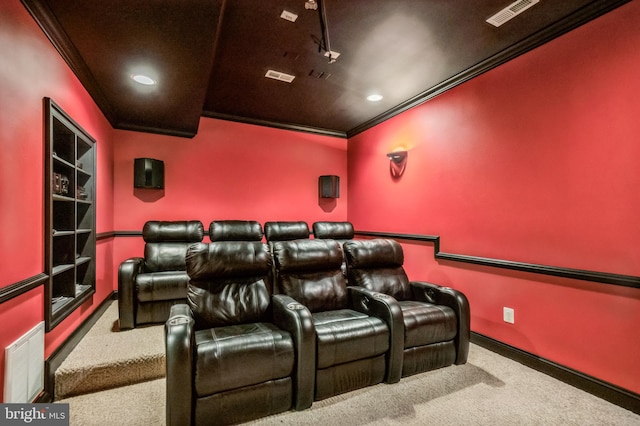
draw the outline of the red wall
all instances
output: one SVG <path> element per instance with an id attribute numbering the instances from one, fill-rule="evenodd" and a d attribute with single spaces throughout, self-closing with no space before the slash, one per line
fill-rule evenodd
<path id="1" fill-rule="evenodd" d="M 196 219 L 202 221 L 206 230 L 211 221 L 217 219 L 257 220 L 262 224 L 267 221 L 304 220 L 311 226 L 314 221 L 329 220 L 346 220 L 348 195 L 347 186 L 347 141 L 343 139 L 244 124 L 202 117 L 197 136 L 189 139 L 124 131 L 115 131 L 114 174 L 114 193 L 115 197 L 114 224 L 116 230 L 141 230 L 146 220 L 173 220 Z M 133 189 L 133 170 L 134 158 L 149 157 L 163 160 L 165 164 L 165 190 Z M 115 266 L 126 257 L 142 255 L 142 238 L 121 237 L 116 239 Z M 337 199 L 318 199 L 318 179 L 319 175 L 338 175 L 341 179 L 341 197 Z"/>
<path id="2" fill-rule="evenodd" d="M 102 232 L 113 230 L 112 164 L 111 127 L 60 56 L 18 0 L 0 2 L 0 49 L 2 56 L 0 63 L 0 143 L 2 163 L 0 170 L 0 289 L 42 273 L 44 269 L 44 209 L 43 164 L 44 130 L 43 97 L 50 97 L 57 103 L 97 140 L 97 184 L 98 198 L 97 231 Z M 49 356 L 59 345 L 112 291 L 112 240 L 97 243 L 97 292 L 93 297 L 45 337 L 45 357 Z M 16 339 L 44 319 L 44 288 L 41 286 L 0 305 L 0 348 L 6 347 Z M 0 383 L 4 383 L 4 349 L 0 350 Z"/>
<path id="3" fill-rule="evenodd" d="M 44 227 L 43 180 L 43 97 L 50 97 L 57 103 L 97 140 L 97 233 L 119 230 L 140 230 L 146 220 L 200 219 L 207 227 L 210 220 L 221 218 L 268 220 L 306 220 L 309 224 L 317 220 L 345 220 L 347 212 L 346 140 L 208 119 L 202 119 L 199 133 L 194 140 L 113 130 L 77 79 L 18 0 L 0 4 L 0 47 L 4 55 L 0 65 L 0 139 L 4 161 L 0 171 L 0 248 L 0 289 L 42 273 L 44 266 L 43 231 Z M 117 286 L 115 271 L 123 258 L 142 254 L 142 244 L 139 238 L 100 239 L 97 244 L 97 292 L 93 298 L 78 309 L 46 336 L 45 357 L 49 357 L 53 352 Z M 0 305 L 0 347 L 5 347 L 44 319 L 44 290 L 42 286 Z M 165 191 L 133 190 L 133 159 L 137 157 L 151 157 L 164 160 L 166 167 Z M 337 200 L 318 199 L 317 180 L 321 174 L 337 174 L 342 180 L 342 197 Z M 0 351 L 0 384 L 4 379 L 4 351 Z"/>
<path id="4" fill-rule="evenodd" d="M 640 55 L 636 52 L 640 42 L 640 2 L 632 2 L 592 22 L 349 140 L 348 161 L 350 199 L 348 217 L 357 229 L 441 236 L 441 250 L 446 252 L 622 274 L 640 275 L 639 225 L 640 151 L 640 102 Z M 640 290 L 433 260 L 432 245 L 404 243 L 410 278 L 426 279 L 462 290 L 471 300 L 472 330 L 622 387 L 640 393 L 640 343 L 636 328 L 640 321 Z M 390 177 L 385 153 L 399 147 L 410 148 L 406 173 L 396 182 Z M 502 321 L 502 307 L 514 307 L 516 322 L 513 326 Z"/>
<path id="5" fill-rule="evenodd" d="M 84 89 L 18 0 L 0 2 L 0 144 L 3 162 L 0 171 L 0 289 L 43 272 L 43 96 L 51 97 L 98 141 L 97 231 L 140 230 L 146 219 L 199 219 L 207 226 L 212 219 L 299 220 L 352 220 L 357 229 L 442 235 L 442 251 L 632 275 L 640 275 L 640 255 L 633 243 L 640 238 L 638 221 L 640 170 L 637 166 L 640 84 L 636 76 L 640 60 L 634 49 L 640 44 L 640 4 L 634 1 L 573 32 L 349 140 L 339 139 L 202 118 L 198 135 L 189 139 L 112 130 Z M 433 260 L 432 245 L 404 243 L 408 275 L 461 289 L 471 300 L 473 330 L 640 394 L 639 339 L 634 325 L 640 322 L 640 290 Z M 114 272 L 123 258 L 143 253 L 141 239 L 125 237 L 98 241 L 97 294 L 45 337 L 47 358 L 117 286 Z M 0 348 L 5 347 L 44 318 L 42 286 L 0 305 Z M 133 190 L 133 158 L 150 157 L 166 161 L 165 191 Z M 390 178 L 385 153 L 401 145 L 411 149 L 406 174 L 396 182 Z M 317 199 L 317 178 L 324 174 L 340 175 L 342 198 L 332 201 Z M 502 306 L 515 307 L 515 326 L 502 322 Z M 0 384 L 4 379 L 4 351 L 0 351 Z"/>

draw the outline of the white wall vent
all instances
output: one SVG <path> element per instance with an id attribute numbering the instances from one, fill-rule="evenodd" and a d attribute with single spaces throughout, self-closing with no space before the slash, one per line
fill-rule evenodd
<path id="1" fill-rule="evenodd" d="M 266 74 L 265 73 L 265 77 L 285 82 L 290 83 L 294 80 L 295 76 L 280 72 L 272 70 L 268 70 Z"/>
<path id="2" fill-rule="evenodd" d="M 504 9 L 500 11 L 485 21 L 497 27 L 512 19 L 526 10 L 539 2 L 539 0 L 520 0 L 513 3 Z"/>
<path id="3" fill-rule="evenodd" d="M 44 387 L 44 345 L 45 323 L 41 322 L 32 329 L 5 348 L 5 368 L 4 403 L 32 403 Z"/>

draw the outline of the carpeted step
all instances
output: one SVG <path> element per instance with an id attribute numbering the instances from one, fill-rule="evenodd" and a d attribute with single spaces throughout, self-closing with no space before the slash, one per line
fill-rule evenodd
<path id="1" fill-rule="evenodd" d="M 100 391 L 117 387 L 124 386 L 165 377 L 164 329 L 162 325 L 143 327 L 121 332 L 117 330 L 117 303 L 113 303 L 58 368 L 55 373 L 55 399 L 58 400 L 72 396 Z"/>

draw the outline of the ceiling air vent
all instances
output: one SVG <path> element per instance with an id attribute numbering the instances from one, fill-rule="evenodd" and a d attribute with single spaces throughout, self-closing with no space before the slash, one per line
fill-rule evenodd
<path id="1" fill-rule="evenodd" d="M 266 74 L 265 73 L 265 77 L 285 82 L 290 83 L 294 80 L 295 76 L 276 71 L 272 70 L 268 70 Z"/>
<path id="2" fill-rule="evenodd" d="M 497 27 L 512 19 L 534 5 L 540 1 L 538 0 L 520 0 L 513 3 L 507 7 L 485 21 Z"/>

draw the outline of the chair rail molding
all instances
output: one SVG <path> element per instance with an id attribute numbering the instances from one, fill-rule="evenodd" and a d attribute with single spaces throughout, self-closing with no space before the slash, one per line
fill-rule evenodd
<path id="1" fill-rule="evenodd" d="M 354 234 L 362 236 L 381 238 L 387 238 L 428 242 L 433 243 L 434 247 L 434 259 L 474 264 L 499 268 L 567 278 L 635 288 L 640 288 L 640 277 L 635 276 L 569 268 L 521 262 L 460 254 L 446 253 L 440 251 L 440 236 L 366 231 L 360 231 L 356 230 Z"/>

